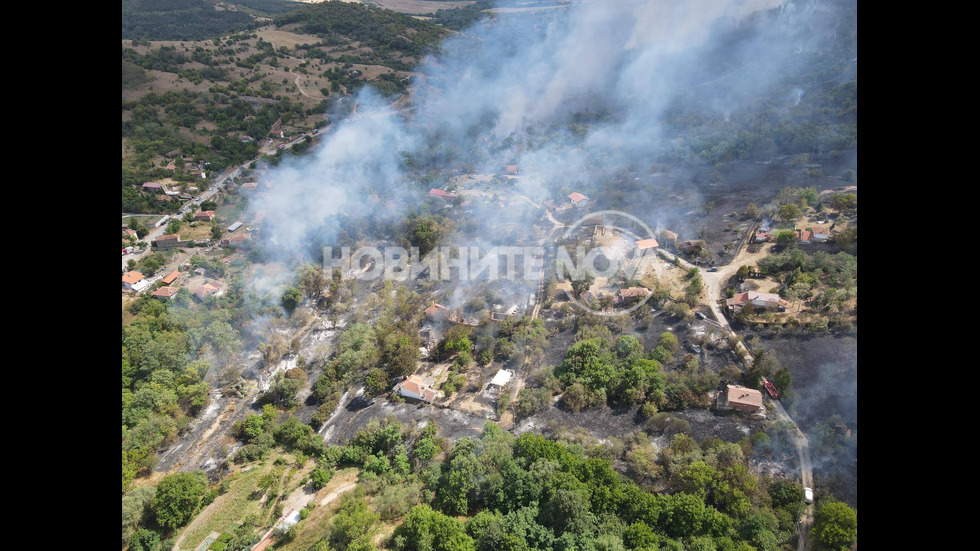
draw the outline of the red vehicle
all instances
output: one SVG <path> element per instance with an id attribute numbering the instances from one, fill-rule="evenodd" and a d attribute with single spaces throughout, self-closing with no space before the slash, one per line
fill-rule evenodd
<path id="1" fill-rule="evenodd" d="M 767 381 L 763 383 L 764 387 L 772 398 L 776 399 L 780 399 L 781 395 L 780 394 L 772 383 Z"/>

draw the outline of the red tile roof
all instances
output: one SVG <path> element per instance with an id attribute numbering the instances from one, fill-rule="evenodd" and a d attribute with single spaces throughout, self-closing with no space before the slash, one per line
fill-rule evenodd
<path id="1" fill-rule="evenodd" d="M 572 193 L 567 196 L 572 202 L 577 204 L 583 200 L 588 200 L 588 197 L 582 194 L 577 192 Z"/>
<path id="2" fill-rule="evenodd" d="M 644 239 L 638 241 L 635 243 L 638 249 L 642 250 L 659 247 L 659 243 L 654 239 Z"/>
<path id="3" fill-rule="evenodd" d="M 746 407 L 753 409 L 761 409 L 762 405 L 762 395 L 760 391 L 736 385 L 728 385 L 727 388 L 729 405 L 736 405 Z"/>
<path id="4" fill-rule="evenodd" d="M 180 272 L 176 270 L 163 277 L 161 281 L 166 285 L 168 285 L 176 280 L 180 274 Z"/>
<path id="5" fill-rule="evenodd" d="M 619 293 L 622 297 L 627 298 L 642 297 L 647 295 L 650 291 L 643 287 L 631 287 L 626 289 L 620 289 Z"/>
<path id="6" fill-rule="evenodd" d="M 140 272 L 136 271 L 130 271 L 125 274 L 123 274 L 122 279 L 123 283 L 133 284 L 143 279 L 144 275 Z"/>
<path id="7" fill-rule="evenodd" d="M 443 313 L 444 310 L 448 310 L 448 308 L 438 303 L 434 303 L 424 311 L 425 314 L 430 316 L 435 315 L 439 313 Z"/>
<path id="8" fill-rule="evenodd" d="M 431 188 L 429 193 L 432 195 L 441 197 L 446 198 L 456 198 L 459 194 L 450 193 L 444 190 L 435 188 Z"/>
<path id="9" fill-rule="evenodd" d="M 152 297 L 165 298 L 171 298 L 179 292 L 177 287 L 164 286 L 158 289 L 152 293 Z"/>

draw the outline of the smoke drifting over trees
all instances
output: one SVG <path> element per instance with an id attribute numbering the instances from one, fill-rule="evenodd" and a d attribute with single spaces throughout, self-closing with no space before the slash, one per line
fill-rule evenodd
<path id="1" fill-rule="evenodd" d="M 770 156 L 800 148 L 810 151 L 852 147 L 857 141 L 838 120 L 818 121 L 802 130 L 791 111 L 806 102 L 808 85 L 830 86 L 854 80 L 854 48 L 841 48 L 836 36 L 855 32 L 839 14 L 855 9 L 849 2 L 779 2 L 775 0 L 706 0 L 683 2 L 639 1 L 575 2 L 566 8 L 535 13 L 502 13 L 444 41 L 418 68 L 409 112 L 393 112 L 369 86 L 343 104 L 357 103 L 352 115 L 335 123 L 310 155 L 286 160 L 263 176 L 270 193 L 252 202 L 252 209 L 264 212 L 263 235 L 275 249 L 316 256 L 321 246 L 338 246 L 341 239 L 397 239 L 396 222 L 416 210 L 431 187 L 446 184 L 445 172 L 462 169 L 478 173 L 500 173 L 505 165 L 521 166 L 514 190 L 534 200 L 557 198 L 562 190 L 573 189 L 598 198 L 600 207 L 620 208 L 625 201 L 652 227 L 664 227 L 663 196 L 686 184 L 683 174 L 690 166 Z M 654 190 L 634 175 L 649 177 L 661 163 L 668 163 L 674 176 L 669 189 Z M 348 231 L 350 220 L 368 220 L 373 235 Z M 701 204 L 693 187 L 685 186 L 689 204 Z M 489 216 L 474 216 L 490 237 Z"/>

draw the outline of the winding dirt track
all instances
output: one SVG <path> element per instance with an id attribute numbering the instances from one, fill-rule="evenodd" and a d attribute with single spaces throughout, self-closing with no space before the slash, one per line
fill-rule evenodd
<path id="1" fill-rule="evenodd" d="M 734 260 L 729 264 L 719 268 L 718 272 L 709 272 L 701 269 L 707 292 L 707 296 L 711 298 L 708 302 L 717 323 L 731 334 L 735 335 L 721 307 L 718 297 L 722 297 L 721 286 L 735 274 L 740 266 L 757 264 L 759 260 L 770 254 L 772 244 L 767 243 L 762 246 L 758 252 L 750 253 L 745 249 L 741 249 Z M 804 487 L 813 487 L 812 468 L 808 439 L 785 410 L 780 402 L 774 401 L 774 408 L 777 418 L 792 425 L 795 443 L 799 457 L 801 476 L 801 482 Z M 798 522 L 799 538 L 798 551 L 809 551 L 811 547 L 809 533 L 809 529 L 813 522 L 814 505 L 809 504 Z M 739 350 L 743 352 L 745 365 L 751 365 L 755 360 L 745 345 L 740 340 L 738 344 Z M 681 260 L 682 265 L 692 266 Z"/>

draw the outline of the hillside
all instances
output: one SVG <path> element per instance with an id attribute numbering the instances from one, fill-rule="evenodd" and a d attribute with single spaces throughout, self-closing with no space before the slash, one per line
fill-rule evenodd
<path id="1" fill-rule="evenodd" d="M 235 12 L 249 21 L 246 31 L 232 33 L 214 40 L 149 40 L 141 37 L 122 40 L 123 106 L 122 129 L 123 144 L 122 211 L 128 213 L 175 212 L 181 204 L 177 201 L 161 201 L 139 188 L 145 182 L 169 177 L 181 183 L 184 190 L 200 180 L 200 170 L 217 171 L 277 151 L 274 146 L 330 123 L 329 112 L 339 113 L 354 106 L 340 102 L 369 83 L 382 95 L 392 100 L 406 93 L 414 65 L 447 31 L 435 24 L 385 10 L 346 2 L 327 2 L 302 7 L 264 24 L 243 12 Z M 203 2 L 174 2 L 170 11 L 140 12 L 124 17 L 124 32 L 149 16 L 171 19 L 178 27 L 184 19 L 202 23 L 195 14 Z M 219 24 L 197 28 L 191 35 L 223 29 Z M 144 5 L 133 1 L 123 10 L 136 10 Z M 279 142 L 268 142 L 269 134 L 275 128 Z M 153 36 L 170 35 L 167 26 Z"/>

